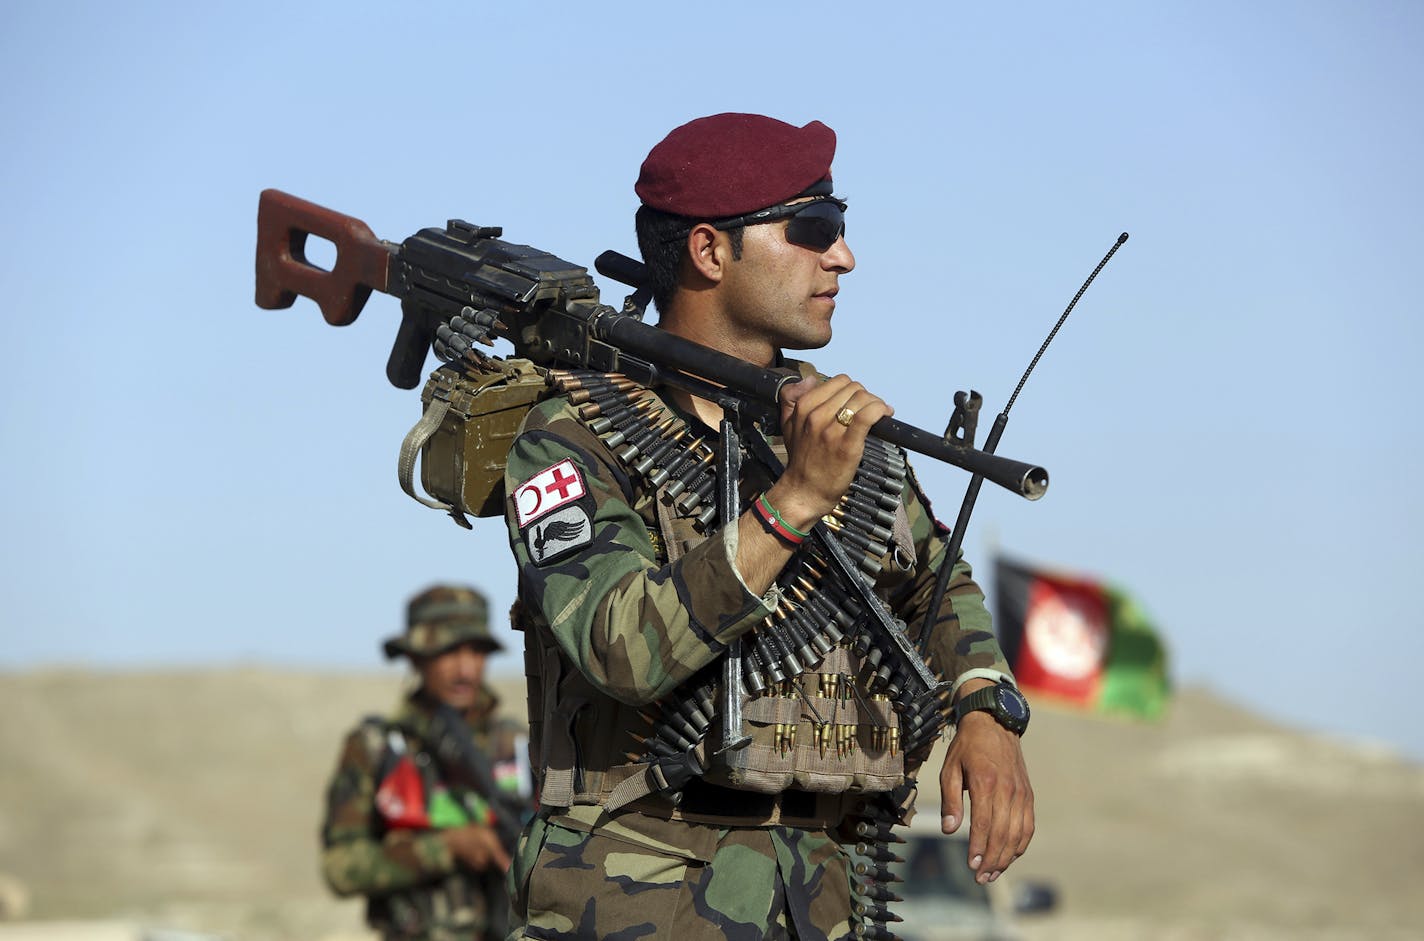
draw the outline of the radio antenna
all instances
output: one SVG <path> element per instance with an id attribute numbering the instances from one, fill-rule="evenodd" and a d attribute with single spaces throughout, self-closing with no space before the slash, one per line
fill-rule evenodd
<path id="1" fill-rule="evenodd" d="M 972 514 L 984 477 L 976 473 L 971 476 L 959 513 L 949 539 L 917 645 L 922 656 L 928 652 L 929 644 L 951 572 L 960 551 L 969 519 Z M 994 452 L 1006 426 L 1009 412 L 1033 370 L 1079 300 L 1120 247 L 1129 239 L 1129 233 L 1123 231 L 1075 294 L 1033 357 L 1003 409 L 996 417 L 982 449 L 987 455 Z M 980 400 L 979 394 L 972 391 L 966 396 L 963 392 L 956 394 L 956 410 L 944 437 L 951 440 L 955 430 L 962 427 L 965 436 L 960 440 L 967 446 L 971 446 Z"/>

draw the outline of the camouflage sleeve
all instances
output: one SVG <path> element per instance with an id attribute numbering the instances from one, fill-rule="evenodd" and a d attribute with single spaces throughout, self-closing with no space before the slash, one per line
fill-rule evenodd
<path id="1" fill-rule="evenodd" d="M 381 753 L 370 748 L 365 730 L 357 729 L 346 738 L 337 768 L 329 784 L 322 833 L 322 873 L 329 887 L 338 895 L 378 895 L 415 886 L 455 870 L 454 856 L 436 831 L 395 830 L 384 833 L 375 807 L 376 775 Z"/>
<path id="2" fill-rule="evenodd" d="M 1012 680 L 1012 674 L 994 635 L 983 592 L 973 579 L 972 570 L 961 553 L 954 565 L 944 598 L 936 616 L 930 645 L 931 665 L 942 677 L 957 685 L 974 676 L 1005 677 Z M 918 640 L 924 626 L 925 615 L 933 595 L 937 573 L 945 561 L 947 549 L 946 530 L 935 517 L 912 472 L 905 490 L 904 500 L 918 561 L 914 577 L 891 599 L 898 615 L 906 621 L 909 635 Z"/>
<path id="3" fill-rule="evenodd" d="M 508 531 L 525 602 L 541 612 L 566 656 L 601 691 L 626 703 L 641 704 L 663 696 L 725 650 L 725 646 L 770 613 L 771 608 L 744 584 L 734 565 L 737 526 L 726 526 L 670 564 L 660 563 L 644 521 L 634 509 L 637 499 L 633 483 L 609 452 L 561 399 L 553 399 L 531 411 L 507 458 L 506 479 Z"/>

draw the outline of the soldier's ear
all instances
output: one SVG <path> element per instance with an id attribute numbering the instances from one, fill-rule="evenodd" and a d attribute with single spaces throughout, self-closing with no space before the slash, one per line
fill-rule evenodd
<path id="1" fill-rule="evenodd" d="M 725 233 L 718 230 L 708 223 L 699 223 L 692 228 L 687 237 L 684 247 L 689 267 L 695 275 L 712 283 L 720 283 L 725 274 L 725 267 L 732 259 L 731 246 Z"/>

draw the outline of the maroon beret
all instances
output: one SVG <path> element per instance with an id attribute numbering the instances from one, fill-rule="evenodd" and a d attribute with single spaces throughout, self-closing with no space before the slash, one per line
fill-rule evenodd
<path id="1" fill-rule="evenodd" d="M 701 219 L 714 219 L 752 212 L 791 199 L 810 186 L 829 177 L 836 139 L 834 130 L 815 120 L 801 128 L 758 114 L 724 113 L 696 119 L 676 128 L 652 149 L 643 163 L 635 190 L 644 205 L 669 213 Z"/>

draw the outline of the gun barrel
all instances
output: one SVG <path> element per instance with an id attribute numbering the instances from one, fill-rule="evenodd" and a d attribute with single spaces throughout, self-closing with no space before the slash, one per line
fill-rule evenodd
<path id="1" fill-rule="evenodd" d="M 781 390 L 789 383 L 799 381 L 800 375 L 789 369 L 756 366 L 604 308 L 591 323 L 594 336 L 631 354 L 700 378 L 715 377 L 716 382 L 770 406 L 779 400 Z M 1043 467 L 995 455 L 947 441 L 944 437 L 887 416 L 870 428 L 875 437 L 976 474 L 1031 501 L 1040 499 L 1047 491 L 1049 475 Z"/>
<path id="2" fill-rule="evenodd" d="M 872 433 L 883 440 L 981 475 L 987 480 L 1022 496 L 1031 501 L 1041 498 L 1046 492 L 1049 482 L 1048 472 L 1043 467 L 1011 459 L 948 441 L 939 435 L 888 417 L 880 420 L 871 429 Z"/>
<path id="3" fill-rule="evenodd" d="M 659 365 L 664 365 L 744 394 L 770 407 L 779 400 L 780 391 L 785 385 L 800 380 L 799 374 L 790 369 L 760 367 L 618 313 L 611 308 L 605 307 L 592 318 L 591 331 L 595 338 L 610 343 L 633 355 Z"/>

